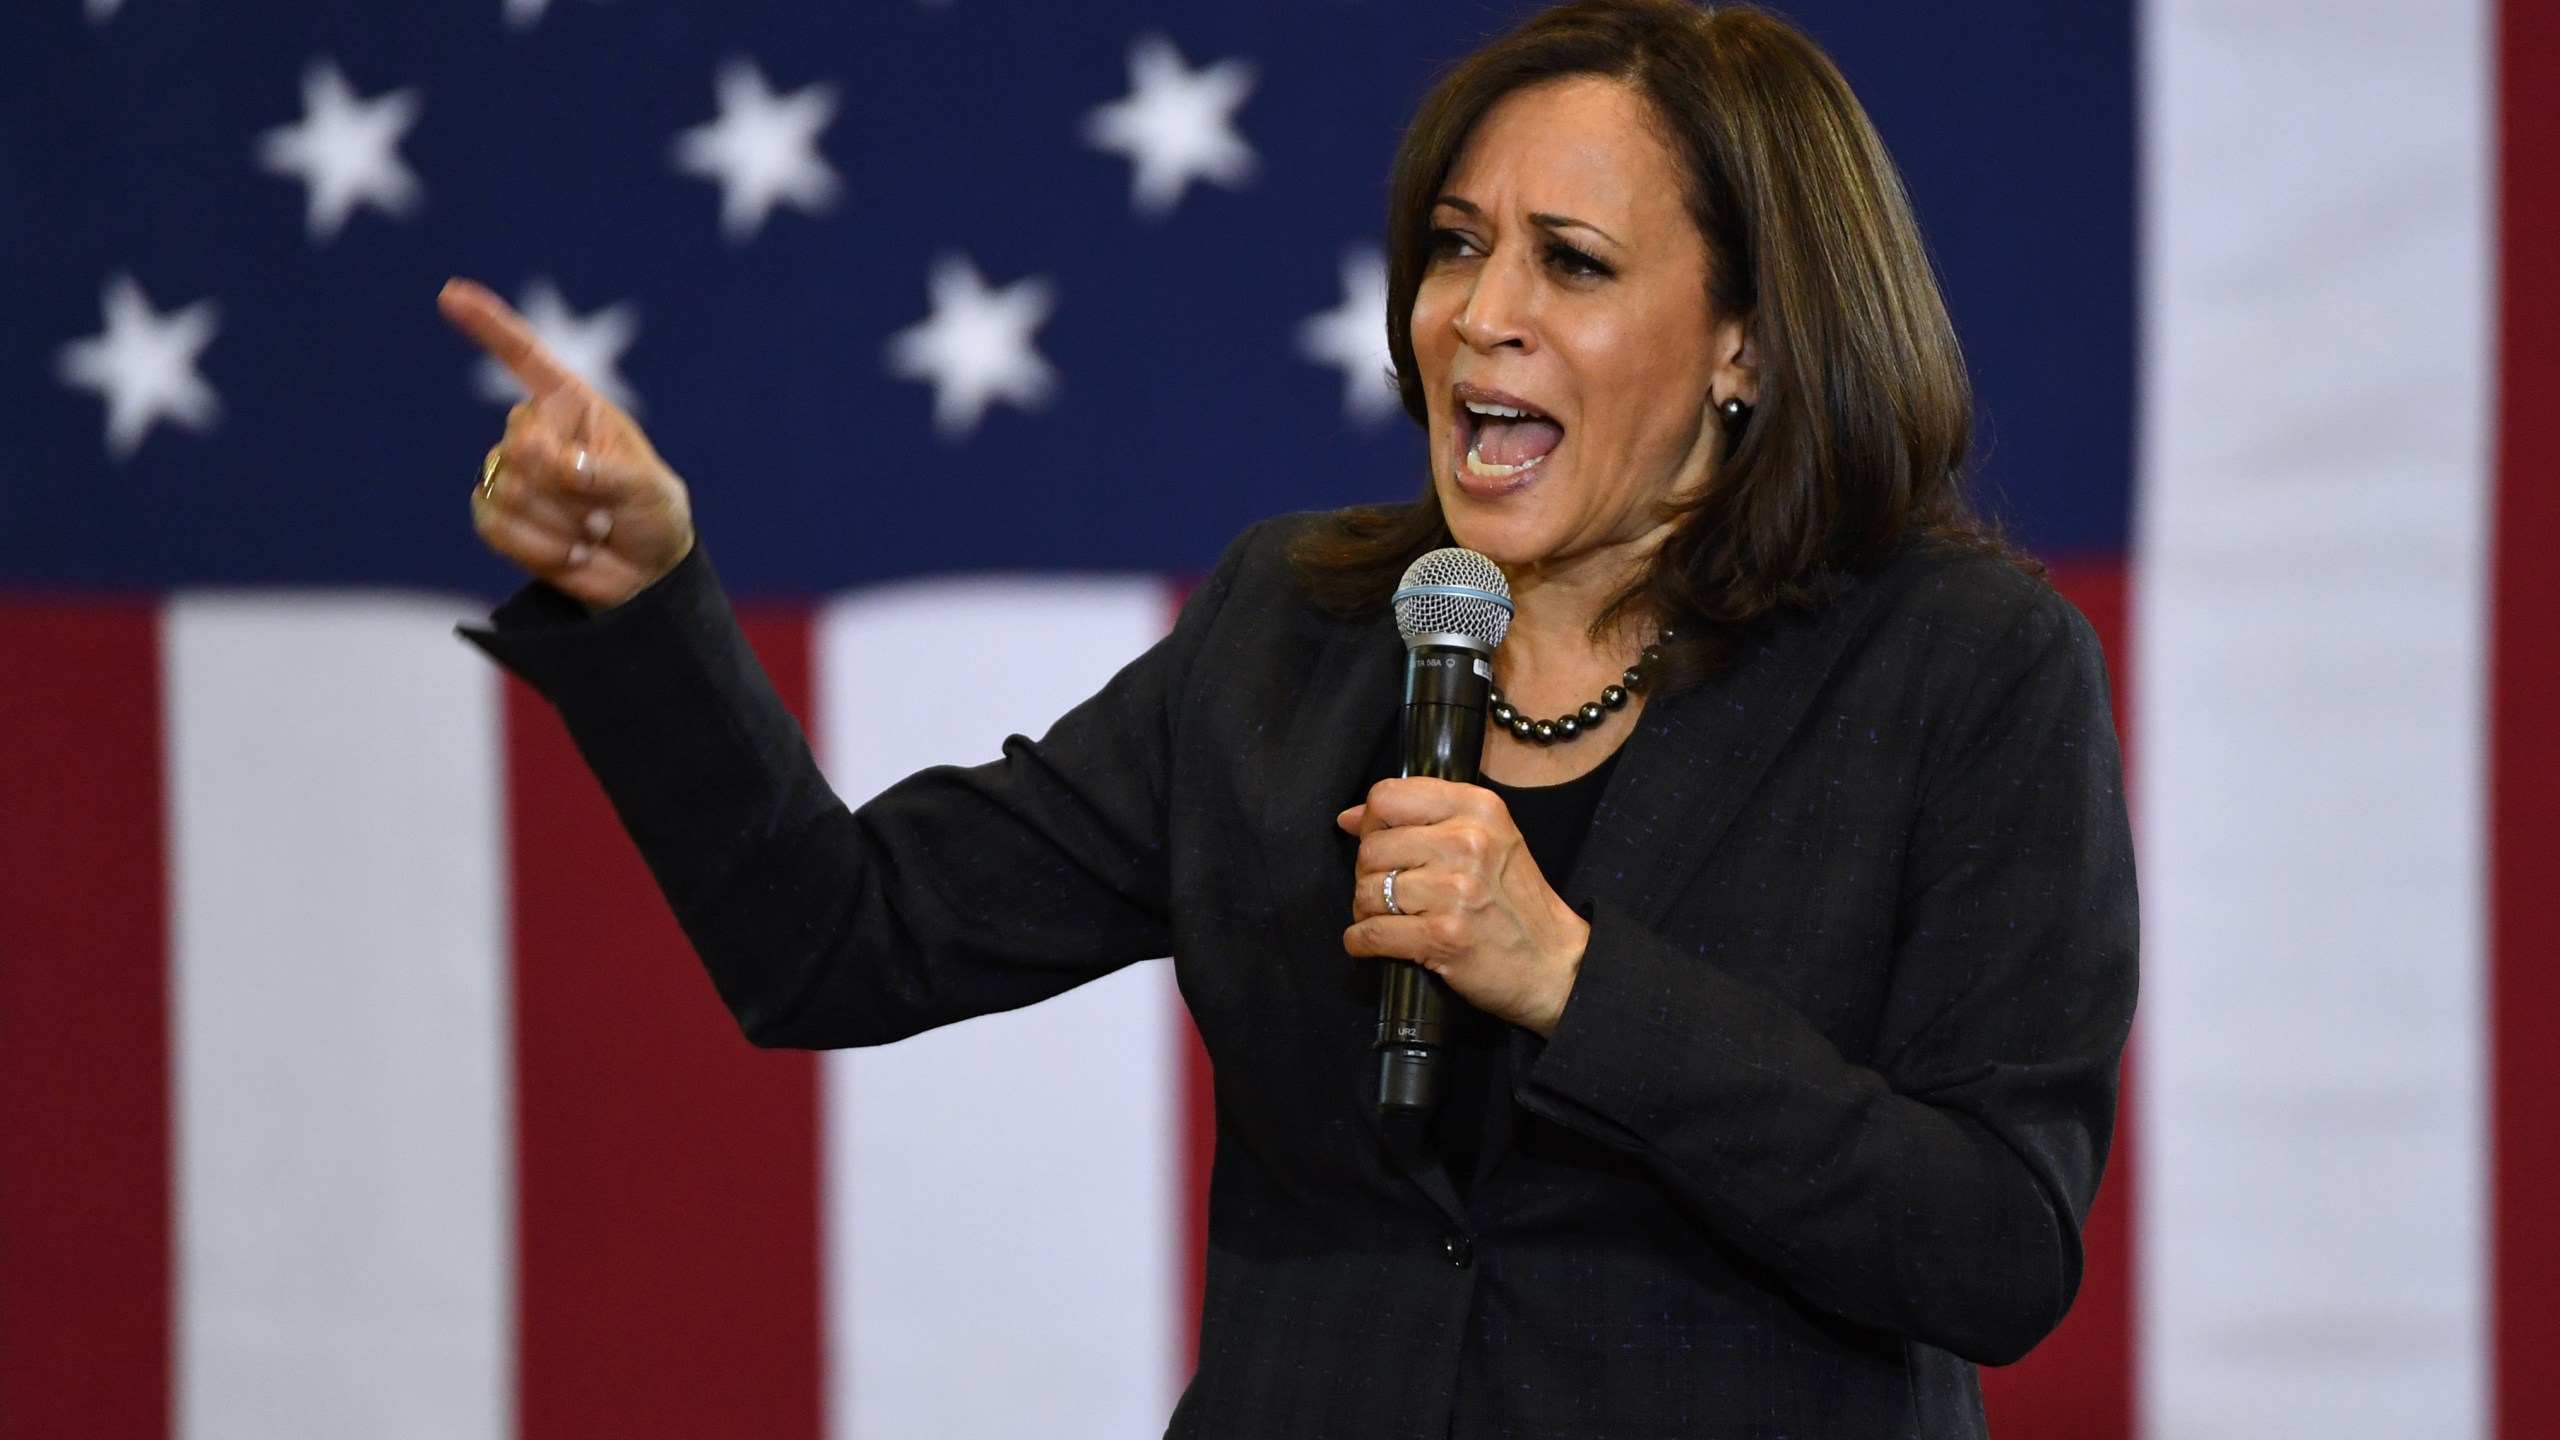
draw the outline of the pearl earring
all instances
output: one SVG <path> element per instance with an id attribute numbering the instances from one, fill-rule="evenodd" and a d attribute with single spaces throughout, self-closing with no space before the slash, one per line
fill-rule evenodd
<path id="1" fill-rule="evenodd" d="M 1747 424 L 1753 409 L 1737 396 L 1728 398 L 1718 404 L 1717 408 L 1725 428 L 1729 431 L 1738 431 Z"/>

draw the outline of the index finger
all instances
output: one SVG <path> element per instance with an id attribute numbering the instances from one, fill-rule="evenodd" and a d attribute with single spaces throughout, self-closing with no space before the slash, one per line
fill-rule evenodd
<path id="1" fill-rule="evenodd" d="M 496 293 L 473 281 L 456 277 L 448 281 L 438 295 L 438 307 L 446 319 L 515 376 L 537 400 L 562 389 L 582 388 L 584 383 L 541 343 L 528 323 Z"/>
<path id="2" fill-rule="evenodd" d="M 1435 824 L 1457 815 L 1472 812 L 1488 801 L 1498 805 L 1500 801 L 1482 787 L 1423 777 L 1402 777 L 1380 780 L 1369 790 L 1360 823 L 1363 834 L 1392 827 Z"/>

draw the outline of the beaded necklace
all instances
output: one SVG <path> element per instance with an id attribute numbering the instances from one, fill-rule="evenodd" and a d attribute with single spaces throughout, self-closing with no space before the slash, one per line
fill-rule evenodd
<path id="1" fill-rule="evenodd" d="M 1598 728 L 1610 713 L 1624 709 L 1632 695 L 1644 691 L 1662 667 L 1662 647 L 1675 639 L 1667 627 L 1643 650 L 1638 660 L 1623 672 L 1620 683 L 1605 687 L 1597 699 L 1553 719 L 1535 720 L 1524 715 L 1506 701 L 1497 685 L 1491 690 L 1488 714 L 1492 722 L 1509 730 L 1515 740 L 1542 746 L 1576 739 Z"/>

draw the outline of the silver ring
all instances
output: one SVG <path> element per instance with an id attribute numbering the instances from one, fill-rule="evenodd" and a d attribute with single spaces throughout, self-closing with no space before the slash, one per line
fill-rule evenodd
<path id="1" fill-rule="evenodd" d="M 1398 870 L 1389 870 L 1382 878 L 1382 888 L 1385 907 L 1389 914 L 1400 916 L 1406 914 L 1398 906 L 1395 895 L 1395 880 Z"/>

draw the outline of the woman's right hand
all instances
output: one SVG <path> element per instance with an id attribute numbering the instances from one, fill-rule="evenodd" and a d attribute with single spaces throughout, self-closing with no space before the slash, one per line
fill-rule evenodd
<path id="1" fill-rule="evenodd" d="M 438 295 L 443 316 L 522 382 L 530 397 L 512 409 L 487 482 L 474 487 L 471 502 L 475 527 L 491 549 L 597 613 L 626 601 L 672 570 L 695 544 L 688 492 L 631 418 L 568 370 L 536 337 L 529 324 L 497 295 L 477 283 L 455 278 Z"/>

